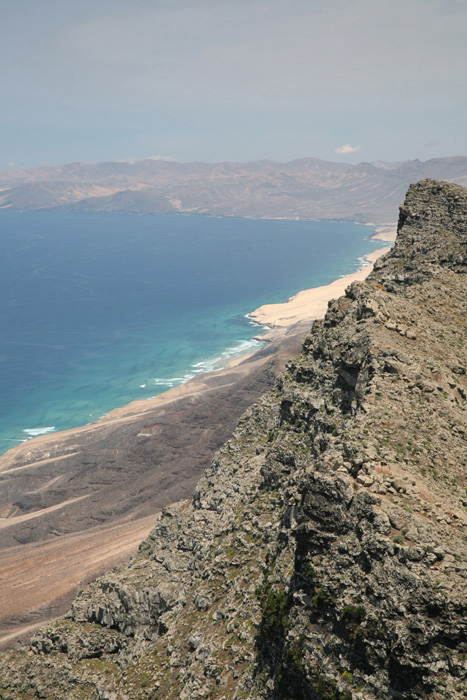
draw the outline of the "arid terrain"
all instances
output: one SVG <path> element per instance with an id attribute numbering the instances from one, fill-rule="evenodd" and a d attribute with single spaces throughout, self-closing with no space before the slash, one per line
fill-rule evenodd
<path id="1" fill-rule="evenodd" d="M 344 219 L 361 222 L 394 222 L 397 217 L 397 209 L 410 183 L 429 177 L 463 184 L 467 184 L 467 157 L 438 158 L 423 162 L 418 160 L 393 163 L 362 163 L 355 165 L 305 158 L 284 163 L 265 160 L 248 163 L 183 163 L 150 159 L 126 162 L 82 163 L 0 172 L 0 208 L 27 209 L 63 208 L 67 210 L 151 213 L 183 213 L 262 218 Z"/>
<path id="2" fill-rule="evenodd" d="M 143 700 L 204 698 L 266 700 L 462 700 L 467 682 L 466 586 L 467 582 L 467 358 L 466 353 L 467 189 L 427 179 L 410 187 L 400 214 L 396 244 L 363 282 L 353 282 L 342 297 L 331 301 L 324 320 L 315 322 L 299 356 L 290 361 L 273 388 L 247 410 L 196 486 L 194 495 L 164 508 L 157 523 L 129 563 L 106 573 L 77 596 L 69 614 L 35 633 L 30 646 L 0 655 L 0 696 L 5 700 L 40 698 Z"/>
<path id="3" fill-rule="evenodd" d="M 229 436 L 242 412 L 272 385 L 288 359 L 298 352 L 302 341 L 313 320 L 324 315 L 328 301 L 348 284 L 369 274 L 372 265 L 326 287 L 311 290 L 311 295 L 319 296 L 319 303 L 295 310 L 282 330 L 273 330 L 263 336 L 269 345 L 246 360 L 231 362 L 231 366 L 223 371 L 201 376 L 151 400 L 138 401 L 113 411 L 101 420 L 78 429 L 36 438 L 0 456 L 0 557 L 2 596 L 0 616 L 0 645 L 11 646 L 17 638 L 27 637 L 42 623 L 66 611 L 79 588 L 111 566 L 125 561 L 149 532 L 162 508 L 172 501 L 190 497 L 201 474 L 209 464 L 215 451 Z M 387 239 L 395 236 L 386 228 L 380 235 Z M 373 261 L 387 248 L 372 253 Z"/>
<path id="4" fill-rule="evenodd" d="M 271 387 L 286 361 L 297 352 L 306 330 L 297 326 L 290 334 L 273 340 L 253 357 L 232 368 L 199 377 L 151 400 L 139 401 L 113 411 L 101 420 L 78 429 L 34 439 L 0 456 L 0 644 L 12 644 L 17 637 L 31 633 L 31 627 L 66 611 L 78 588 L 104 570 L 125 560 L 152 528 L 161 509 L 169 503 L 192 495 L 195 485 L 217 449 L 231 434 L 239 417 L 250 404 Z"/>

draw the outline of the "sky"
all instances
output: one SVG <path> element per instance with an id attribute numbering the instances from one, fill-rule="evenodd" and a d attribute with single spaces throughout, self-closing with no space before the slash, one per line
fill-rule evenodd
<path id="1" fill-rule="evenodd" d="M 467 0 L 130 0 L 1 0 L 0 45 L 0 169 L 164 156 L 179 161 L 247 161 L 265 159 L 284 161 L 305 157 L 344 162 L 419 160 L 467 153 Z"/>

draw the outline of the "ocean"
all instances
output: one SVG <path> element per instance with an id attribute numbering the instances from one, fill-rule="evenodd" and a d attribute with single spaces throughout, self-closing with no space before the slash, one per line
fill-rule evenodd
<path id="1" fill-rule="evenodd" d="M 4 210 L 0 212 L 1 273 L 0 278 L 0 453 L 39 434 L 81 426 L 135 399 L 150 398 L 202 372 L 219 369 L 231 357 L 262 346 L 255 338 L 262 329 L 245 316 L 261 304 L 285 301 L 299 290 L 328 283 L 361 267 L 364 256 L 382 244 L 369 239 L 373 229 L 352 223 L 284 220 L 260 220 L 195 216 L 110 214 L 104 213 L 23 212 Z"/>

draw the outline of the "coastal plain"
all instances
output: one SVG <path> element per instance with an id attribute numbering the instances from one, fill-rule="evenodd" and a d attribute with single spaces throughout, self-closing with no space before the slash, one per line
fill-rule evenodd
<path id="1" fill-rule="evenodd" d="M 270 391 L 249 407 L 196 486 L 193 496 L 167 506 L 129 563 L 108 572 L 76 596 L 69 614 L 38 631 L 28 646 L 0 655 L 1 695 L 6 700 L 65 697 L 69 700 L 121 700 L 217 698 L 221 700 L 434 700 L 464 699 L 467 677 L 466 583 L 467 579 L 466 420 L 466 338 L 467 191 L 458 186 L 427 180 L 411 186 L 400 212 L 397 240 L 391 251 L 378 260 L 366 280 L 352 283 L 341 297 L 330 302 L 325 318 L 315 322 L 304 340 L 301 353 L 291 360 Z"/>
<path id="2" fill-rule="evenodd" d="M 0 561 L 3 604 L 0 620 L 0 645 L 10 646 L 17 639 L 28 635 L 42 623 L 65 612 L 78 589 L 108 567 L 124 561 L 151 530 L 161 509 L 170 502 L 190 497 L 198 480 L 209 464 L 216 450 L 230 435 L 244 410 L 272 386 L 290 358 L 297 354 L 313 319 L 323 316 L 329 300 L 356 279 L 364 279 L 373 268 L 371 262 L 358 271 L 324 287 L 299 293 L 306 296 L 307 303 L 296 308 L 294 301 L 270 306 L 267 324 L 275 327 L 261 336 L 267 345 L 251 356 L 234 360 L 222 371 L 203 374 L 152 399 L 139 400 L 114 410 L 98 421 L 73 430 L 39 436 L 0 455 Z M 284 316 L 283 306 L 288 309 L 287 323 L 273 323 L 274 313 Z M 383 247 L 367 257 L 372 261 L 388 249 Z M 390 225 L 385 234 L 395 236 Z"/>
<path id="3" fill-rule="evenodd" d="M 76 429 L 37 437 L 10 450 L 0 457 L 0 561 L 2 596 L 0 623 L 0 643 L 9 645 L 41 623 L 66 611 L 78 588 L 107 568 L 125 560 L 152 528 L 161 509 L 171 502 L 191 496 L 196 483 L 209 464 L 215 451 L 230 435 L 244 410 L 272 386 L 288 359 L 298 352 L 307 329 L 298 327 L 267 343 L 263 350 L 218 372 L 203 374 L 152 399 L 136 401 L 113 411 L 98 421 Z"/>

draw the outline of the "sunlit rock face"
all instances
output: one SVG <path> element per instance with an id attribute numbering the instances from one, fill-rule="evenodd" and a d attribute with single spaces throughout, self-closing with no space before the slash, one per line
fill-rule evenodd
<path id="1" fill-rule="evenodd" d="M 305 699 L 462 698 L 466 687 L 467 387 L 467 191 L 459 186 L 427 180 L 410 187 L 401 211 L 396 245 L 364 282 L 351 285 L 345 296 L 330 303 L 326 319 L 315 323 L 301 350 L 271 391 L 245 412 L 232 439 L 221 448 L 191 499 L 167 508 L 129 565 L 108 573 L 79 595 L 69 615 L 37 633 L 30 647 L 1 657 L 3 698 L 200 698 Z"/>

